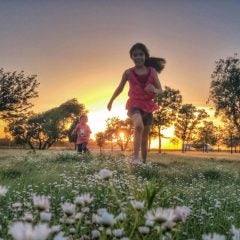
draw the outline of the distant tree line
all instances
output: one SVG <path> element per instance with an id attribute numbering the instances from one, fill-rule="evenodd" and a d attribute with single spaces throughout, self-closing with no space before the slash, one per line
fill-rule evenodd
<path id="1" fill-rule="evenodd" d="M 188 150 L 188 146 L 192 146 L 203 151 L 208 151 L 208 145 L 215 145 L 219 151 L 221 146 L 225 145 L 231 149 L 231 152 L 239 151 L 240 140 L 240 61 L 236 53 L 234 56 L 216 61 L 216 65 L 211 77 L 211 82 L 208 102 L 213 104 L 215 111 L 215 116 L 221 118 L 221 124 L 217 125 L 212 121 L 207 120 L 209 116 L 207 112 L 203 109 L 199 109 L 190 103 L 183 104 L 180 91 L 166 86 L 162 94 L 155 99 L 159 106 L 158 110 L 154 112 L 152 129 L 149 134 L 149 146 L 153 138 L 158 138 L 158 150 L 161 154 L 162 146 L 163 130 L 171 126 L 175 128 L 175 135 L 170 141 L 175 145 L 181 144 L 183 153 Z M 26 76 L 24 72 L 6 72 L 0 68 L 0 118 L 8 124 L 6 130 L 13 137 L 16 142 L 23 144 L 28 144 L 31 148 L 46 149 L 50 147 L 58 141 L 67 139 L 71 142 L 75 141 L 74 136 L 71 135 L 73 129 L 76 125 L 79 114 L 87 111 L 84 105 L 79 103 L 76 99 L 72 99 L 56 107 L 41 113 L 33 113 L 31 109 L 33 105 L 32 100 L 38 96 L 37 88 L 39 85 L 36 75 Z M 130 119 L 121 120 L 117 116 L 106 120 L 106 129 L 96 134 L 96 142 L 101 151 L 105 144 L 108 142 L 113 150 L 113 145 L 117 145 L 121 151 L 125 151 L 132 140 L 133 132 L 133 127 Z"/>

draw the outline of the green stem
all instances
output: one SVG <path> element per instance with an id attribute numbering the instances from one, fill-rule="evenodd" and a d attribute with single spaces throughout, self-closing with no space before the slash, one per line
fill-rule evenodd
<path id="1" fill-rule="evenodd" d="M 137 226 L 138 221 L 139 217 L 139 213 L 136 211 L 134 224 L 130 234 L 130 239 L 132 239 L 132 237 Z"/>

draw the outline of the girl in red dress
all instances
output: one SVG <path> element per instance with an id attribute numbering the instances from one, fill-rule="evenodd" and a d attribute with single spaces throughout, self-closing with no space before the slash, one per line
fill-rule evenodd
<path id="1" fill-rule="evenodd" d="M 77 148 L 77 152 L 80 153 L 84 153 L 89 152 L 88 148 L 87 147 L 89 140 L 91 132 L 90 128 L 87 123 L 88 122 L 88 118 L 87 115 L 81 115 L 79 119 L 79 123 L 76 126 L 73 132 L 77 134 L 77 142 L 76 140 Z"/>
<path id="2" fill-rule="evenodd" d="M 110 111 L 112 107 L 112 104 L 116 97 L 122 92 L 127 81 L 129 82 L 129 86 L 128 99 L 126 104 L 126 108 L 128 111 L 128 115 L 132 120 L 134 128 L 133 165 L 140 165 L 146 162 L 147 155 L 148 137 L 153 118 L 152 112 L 157 109 L 158 105 L 154 101 L 154 99 L 157 95 L 162 93 L 162 89 L 157 73 L 161 72 L 166 62 L 163 58 L 156 58 L 150 57 L 149 52 L 145 45 L 141 43 L 136 43 L 130 50 L 130 56 L 133 61 L 135 66 L 129 69 L 125 70 L 122 76 L 120 83 L 114 92 L 107 106 L 108 110 Z M 140 148 L 141 152 L 142 160 L 139 158 Z"/>

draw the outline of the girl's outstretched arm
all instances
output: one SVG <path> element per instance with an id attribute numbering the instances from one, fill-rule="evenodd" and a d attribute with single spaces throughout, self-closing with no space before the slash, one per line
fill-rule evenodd
<path id="1" fill-rule="evenodd" d="M 107 106 L 108 110 L 110 111 L 112 107 L 112 104 L 115 99 L 123 90 L 126 83 L 128 79 L 128 70 L 126 70 L 123 74 L 120 83 L 114 92 Z"/>

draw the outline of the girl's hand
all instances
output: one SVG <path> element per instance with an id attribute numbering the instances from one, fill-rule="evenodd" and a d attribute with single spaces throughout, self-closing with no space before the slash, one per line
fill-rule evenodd
<path id="1" fill-rule="evenodd" d="M 151 93 L 155 93 L 155 89 L 157 89 L 153 86 L 155 85 L 149 84 L 144 88 L 145 91 Z"/>
<path id="2" fill-rule="evenodd" d="M 110 111 L 112 107 L 112 102 L 110 101 L 107 106 L 108 110 Z"/>

